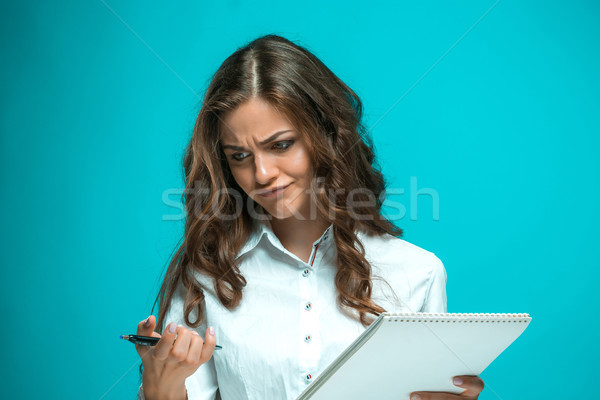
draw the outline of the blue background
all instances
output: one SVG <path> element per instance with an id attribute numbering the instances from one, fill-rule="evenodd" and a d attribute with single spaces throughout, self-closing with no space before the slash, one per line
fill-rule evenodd
<path id="1" fill-rule="evenodd" d="M 110 1 L 2 2 L 2 77 L 0 169 L 2 194 L 1 295 L 4 372 L 3 398 L 89 399 L 135 399 L 138 383 L 138 356 L 133 346 L 118 339 L 119 334 L 135 332 L 136 324 L 149 314 L 166 262 L 182 231 L 182 220 L 168 220 L 180 212 L 164 203 L 163 195 L 182 186 L 181 156 L 192 129 L 201 96 L 212 73 L 231 51 L 260 35 L 275 32 L 308 47 L 362 97 L 380 161 L 392 188 L 406 190 L 394 200 L 404 204 L 408 213 L 396 222 L 405 229 L 405 239 L 438 254 L 447 268 L 449 312 L 529 312 L 534 320 L 526 332 L 482 374 L 487 386 L 480 398 L 490 400 L 593 398 L 600 396 L 595 370 L 599 356 L 597 311 L 600 258 L 592 243 L 598 243 L 600 218 L 599 117 L 599 6 L 593 1 L 407 2 L 309 2 L 285 5 L 280 2 L 132 2 Z M 411 179 L 439 196 L 439 218 L 434 218 L 432 196 L 418 195 L 418 207 L 410 206 Z"/>

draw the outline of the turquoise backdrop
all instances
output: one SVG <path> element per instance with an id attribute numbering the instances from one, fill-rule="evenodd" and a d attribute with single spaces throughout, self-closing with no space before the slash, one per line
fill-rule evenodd
<path id="1" fill-rule="evenodd" d="M 1 2 L 2 75 L 0 168 L 2 193 L 1 288 L 3 360 L 3 399 L 135 399 L 138 385 L 138 356 L 133 346 L 118 339 L 120 334 L 133 333 L 138 322 L 148 316 L 168 257 L 183 231 L 179 211 L 163 200 L 182 187 L 181 157 L 210 76 L 231 51 L 262 34 L 277 33 L 308 47 L 361 96 L 380 162 L 398 202 L 407 212 L 394 215 L 409 241 L 436 253 L 446 265 L 450 312 L 528 312 L 534 319 L 527 331 L 482 374 L 487 387 L 479 398 L 509 400 L 599 398 L 595 367 L 599 358 L 597 309 L 600 259 L 597 246 L 600 220 L 600 98 L 600 6 L 594 1 L 419 1 L 407 2 L 305 1 L 301 3 L 266 1 L 172 2 L 103 0 L 99 1 Z"/>

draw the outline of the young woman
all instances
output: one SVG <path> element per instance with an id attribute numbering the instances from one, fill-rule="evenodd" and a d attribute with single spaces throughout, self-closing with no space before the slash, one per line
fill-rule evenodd
<path id="1" fill-rule="evenodd" d="M 403 232 L 380 214 L 385 180 L 374 164 L 374 154 L 361 120 L 363 107 L 358 96 L 309 51 L 281 37 L 269 35 L 257 39 L 229 56 L 216 72 L 208 88 L 184 160 L 186 187 L 184 197 L 187 213 L 184 237 L 170 264 L 158 296 L 160 300 L 158 321 L 152 316 L 138 324 L 137 334 L 162 338 L 154 348 L 135 346 L 144 364 L 139 398 L 154 399 L 294 399 L 383 311 L 446 312 L 446 275 L 442 262 L 433 254 L 399 238 Z M 420 399 L 476 399 L 484 386 L 478 377 L 462 376 L 455 383 L 467 390 L 460 394 L 419 392 Z M 216 342 L 223 348 L 213 353 Z"/>

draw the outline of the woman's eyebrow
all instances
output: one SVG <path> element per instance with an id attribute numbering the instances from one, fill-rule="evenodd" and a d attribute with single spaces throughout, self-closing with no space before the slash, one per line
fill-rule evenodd
<path id="1" fill-rule="evenodd" d="M 289 129 L 287 130 L 279 131 L 275 133 L 268 138 L 260 142 L 259 141 L 259 145 L 263 145 L 268 143 L 276 139 L 281 134 L 293 131 L 294 130 Z M 229 145 L 222 145 L 223 149 L 227 149 L 228 148 L 234 150 L 239 151 L 243 150 L 243 148 L 239 146 Z"/>

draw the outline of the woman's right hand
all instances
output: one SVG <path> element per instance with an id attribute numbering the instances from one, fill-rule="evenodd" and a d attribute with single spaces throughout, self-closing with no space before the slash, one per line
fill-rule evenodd
<path id="1" fill-rule="evenodd" d="M 137 335 L 157 337 L 161 340 L 154 346 L 147 346 L 135 345 L 136 349 L 142 360 L 143 366 L 142 382 L 145 400 L 179 399 L 185 400 L 187 396 L 185 385 L 185 380 L 212 357 L 216 343 L 214 329 L 210 326 L 206 331 L 206 343 L 196 332 L 170 322 L 162 336 L 154 331 L 156 323 L 155 316 L 150 316 L 147 320 L 141 321 L 137 328 Z"/>

